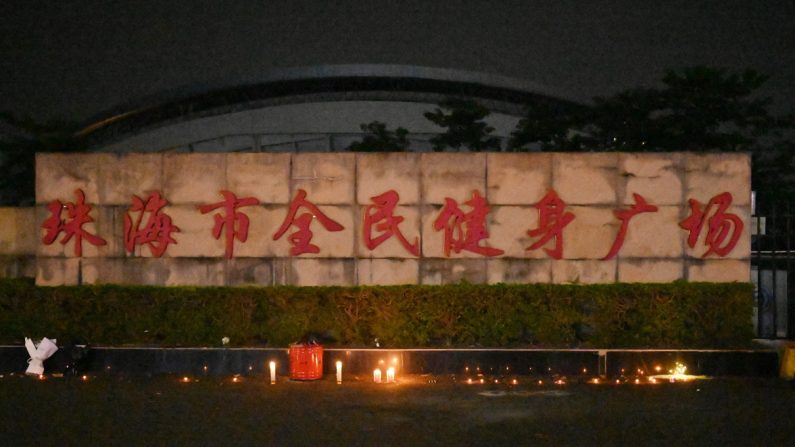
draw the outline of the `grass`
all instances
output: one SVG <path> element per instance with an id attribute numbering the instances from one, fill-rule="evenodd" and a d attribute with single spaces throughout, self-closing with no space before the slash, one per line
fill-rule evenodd
<path id="1" fill-rule="evenodd" d="M 795 385 L 775 379 L 726 379 L 652 385 L 536 384 L 520 377 L 519 385 L 494 384 L 468 385 L 446 377 L 414 376 L 402 378 L 400 384 L 378 385 L 348 377 L 341 386 L 329 379 L 313 382 L 282 381 L 270 386 L 263 376 L 242 377 L 236 384 L 230 378 L 202 377 L 183 384 L 177 376 L 98 376 L 84 382 L 77 378 L 48 378 L 44 381 L 18 375 L 0 377 L 0 446 L 33 445 L 263 445 L 428 446 L 505 445 L 795 445 L 792 417 L 795 412 Z"/>

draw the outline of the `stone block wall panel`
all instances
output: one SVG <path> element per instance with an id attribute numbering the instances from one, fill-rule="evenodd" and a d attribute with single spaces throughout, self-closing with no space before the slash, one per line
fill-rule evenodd
<path id="1" fill-rule="evenodd" d="M 426 258 L 471 258 L 482 259 L 483 255 L 477 252 L 463 249 L 459 252 L 454 251 L 451 247 L 448 257 L 445 253 L 445 236 L 446 230 L 444 227 L 438 230 L 434 227 L 434 223 L 442 212 L 443 208 L 440 206 L 424 206 L 422 216 L 422 236 L 421 240 L 422 250 L 422 256 Z M 495 240 L 490 238 L 479 241 L 478 246 L 500 249 L 502 248 L 495 245 Z M 459 203 L 459 206 L 464 213 L 469 211 L 468 207 Z M 454 231 L 451 237 L 458 238 L 464 237 L 458 232 Z M 490 234 L 493 231 L 487 221 L 486 225 L 486 229 Z"/>
<path id="2" fill-rule="evenodd" d="M 747 260 L 729 259 L 704 259 L 700 260 L 691 260 L 687 261 L 687 280 L 693 282 L 747 282 L 750 277 L 750 262 Z"/>
<path id="3" fill-rule="evenodd" d="M 620 204 L 631 205 L 635 203 L 633 194 L 639 194 L 649 202 L 658 206 L 673 205 L 680 206 L 683 202 L 684 187 L 683 178 L 684 174 L 683 167 L 684 154 L 678 153 L 621 153 L 619 157 L 619 168 L 618 199 Z"/>
<path id="4" fill-rule="evenodd" d="M 281 153 L 263 153 L 232 153 L 226 154 L 226 174 L 227 182 L 226 189 L 235 193 L 239 197 L 256 197 L 261 203 L 280 204 L 287 204 L 291 200 L 290 181 L 289 177 L 291 159 L 290 154 Z"/>
<path id="5" fill-rule="evenodd" d="M 367 211 L 367 207 L 360 206 L 353 218 L 360 228 L 351 236 L 355 239 L 357 257 L 362 258 L 418 258 L 412 252 L 403 245 L 396 231 L 390 228 L 381 229 L 380 226 L 387 223 L 383 220 L 372 219 L 369 238 L 373 241 L 381 237 L 389 236 L 372 249 L 365 244 L 364 235 L 366 230 L 364 226 L 365 214 L 368 212 L 372 214 L 378 213 L 377 208 Z M 415 246 L 421 251 L 421 238 L 420 217 L 417 207 L 399 206 L 395 208 L 394 215 L 403 219 L 396 227 L 409 246 Z"/>
<path id="6" fill-rule="evenodd" d="M 99 203 L 106 205 L 116 205 L 130 207 L 132 196 L 136 195 L 145 200 L 151 192 L 157 191 L 162 192 L 163 188 L 163 154 L 142 153 L 132 154 L 101 154 L 108 156 L 101 160 L 98 170 L 99 178 Z"/>
<path id="7" fill-rule="evenodd" d="M 99 203 L 100 175 L 100 167 L 114 156 L 107 154 L 93 154 L 89 155 L 68 153 L 57 153 L 47 154 L 37 153 L 36 158 L 36 204 L 46 204 L 54 200 L 59 200 L 63 202 L 75 200 L 74 193 L 78 189 L 82 190 L 85 196 L 86 203 Z"/>
<path id="8" fill-rule="evenodd" d="M 179 232 L 175 232 L 171 234 L 176 243 L 169 245 L 167 252 L 168 257 L 224 257 L 226 253 L 226 241 L 225 230 L 221 235 L 219 239 L 215 239 L 212 233 L 215 225 L 215 217 L 216 211 L 212 211 L 206 214 L 201 213 L 196 206 L 184 205 L 164 207 L 164 212 L 171 217 L 173 224 L 179 228 Z M 143 256 L 147 256 L 150 252 L 145 248 L 141 250 Z M 239 242 L 235 240 L 234 248 L 238 246 Z"/>
<path id="9" fill-rule="evenodd" d="M 486 183 L 485 179 L 486 167 L 486 153 L 470 153 L 465 157 L 455 153 L 422 153 L 420 158 L 422 174 L 421 182 L 423 199 L 425 204 L 443 205 L 448 197 L 458 202 L 459 206 L 471 198 L 473 191 L 477 191 L 482 196 L 486 196 Z"/>
<path id="10" fill-rule="evenodd" d="M 617 261 L 613 259 L 611 260 L 565 260 L 557 261 L 552 263 L 552 282 L 558 284 L 586 284 L 607 283 L 616 282 L 617 276 Z"/>
<path id="11" fill-rule="evenodd" d="M 688 153 L 683 155 L 686 174 L 686 198 L 694 198 L 702 202 L 707 202 L 712 196 L 724 192 L 729 192 L 733 197 L 733 206 L 750 206 L 750 190 L 749 186 L 751 182 L 750 155 L 742 153 L 738 154 L 727 153 L 713 154 L 702 154 Z"/>
<path id="12" fill-rule="evenodd" d="M 393 189 L 398 194 L 400 205 L 415 205 L 420 203 L 420 154 L 414 153 L 363 153 L 356 156 L 357 164 L 356 170 L 357 174 L 357 203 L 361 205 L 368 205 L 372 203 L 371 198 L 382 194 Z"/>
<path id="13" fill-rule="evenodd" d="M 271 258 L 236 258 L 226 262 L 226 284 L 230 286 L 270 286 L 274 284 L 273 275 L 273 263 Z"/>
<path id="14" fill-rule="evenodd" d="M 490 205 L 533 205 L 543 198 L 552 185 L 552 153 L 487 153 L 487 194 Z"/>
<path id="15" fill-rule="evenodd" d="M 562 200 L 568 205 L 614 205 L 617 201 L 618 171 L 618 153 L 553 153 L 552 186 Z"/>
<path id="16" fill-rule="evenodd" d="M 488 241 L 491 246 L 504 250 L 504 257 L 521 258 L 546 259 L 548 255 L 541 249 L 527 250 L 539 238 L 531 238 L 527 232 L 537 228 L 539 215 L 537 208 L 525 206 L 493 206 L 490 216 L 490 221 L 487 228 L 490 234 Z"/>
<path id="17" fill-rule="evenodd" d="M 131 259 L 115 258 L 88 258 L 81 261 L 81 276 L 83 284 L 117 284 L 140 285 L 164 285 L 168 280 L 172 259 L 135 258 Z"/>
<path id="18" fill-rule="evenodd" d="M 179 205 L 191 204 L 200 205 L 222 202 L 223 198 L 219 191 L 226 190 L 226 154 L 203 154 L 193 153 L 185 154 L 174 153 L 163 155 L 163 195 L 170 204 Z M 239 198 L 245 197 L 238 194 Z"/>
<path id="19" fill-rule="evenodd" d="M 621 222 L 616 219 L 611 208 L 574 206 L 567 207 L 567 211 L 573 213 L 576 217 L 563 229 L 563 259 L 581 259 L 600 260 L 608 254 L 613 244 Z"/>
<path id="20" fill-rule="evenodd" d="M 684 279 L 685 270 L 683 261 L 680 259 L 653 259 L 643 258 L 639 259 L 629 258 L 621 258 L 618 262 L 618 281 L 628 283 L 637 283 L 641 282 L 650 283 L 664 283 L 676 281 Z"/>
<path id="21" fill-rule="evenodd" d="M 234 244 L 234 256 L 243 258 L 248 257 L 260 258 L 271 257 L 284 257 L 289 256 L 289 245 L 284 242 L 287 235 L 283 236 L 282 240 L 274 241 L 273 236 L 282 222 L 287 213 L 286 205 L 272 207 L 254 206 L 239 208 L 239 212 L 245 213 L 249 221 L 247 237 L 245 243 L 235 239 Z M 222 233 L 223 246 L 226 247 L 226 234 Z M 287 234 L 292 233 L 289 229 Z"/>
<path id="22" fill-rule="evenodd" d="M 483 259 L 424 259 L 420 266 L 420 279 L 422 284 L 436 285 L 443 284 L 452 284 L 464 281 L 471 283 L 485 283 L 487 279 L 487 260 Z"/>
<path id="23" fill-rule="evenodd" d="M 102 245 L 93 245 L 86 237 L 82 237 L 80 244 L 83 258 L 92 257 L 106 257 L 123 256 L 123 224 L 121 210 L 116 207 L 99 207 L 91 205 L 90 217 L 92 221 L 83 225 L 82 229 L 87 233 L 98 237 L 106 242 Z M 50 216 L 49 210 L 43 206 L 37 206 L 35 212 L 37 225 L 33 231 L 38 237 L 36 252 L 37 256 L 60 257 L 74 257 L 78 236 L 73 236 L 67 240 L 65 232 L 60 232 L 51 244 L 44 244 L 43 239 L 48 232 L 41 226 Z M 62 218 L 66 218 L 66 210 L 62 214 Z"/>
<path id="24" fill-rule="evenodd" d="M 355 285 L 355 265 L 352 259 L 327 259 L 318 258 L 314 259 L 300 258 L 293 258 L 291 261 L 291 283 L 300 286 L 350 286 Z"/>
<path id="25" fill-rule="evenodd" d="M 491 261 L 488 265 L 487 279 L 489 284 L 504 283 L 550 283 L 552 278 L 552 261 L 547 259 L 535 259 L 531 260 L 517 259 L 499 259 Z"/>
<path id="26" fill-rule="evenodd" d="M 186 285 L 207 286 L 225 286 L 225 267 L 226 261 L 222 258 L 176 258 L 169 260 L 168 266 L 168 276 L 165 282 L 166 286 L 182 286 Z"/>
<path id="27" fill-rule="evenodd" d="M 659 206 L 656 212 L 639 213 L 630 219 L 625 236 L 624 242 L 618 254 L 618 258 L 682 258 L 687 232 L 678 227 L 683 217 L 682 213 L 684 209 L 678 206 Z M 621 223 L 620 219 L 614 219 L 613 241 Z M 629 209 L 631 206 L 624 205 L 621 209 Z"/>
<path id="28" fill-rule="evenodd" d="M 80 268 L 81 258 L 66 258 L 38 257 L 36 263 L 36 284 L 42 286 L 50 286 L 77 285 L 81 283 L 80 272 Z"/>
<path id="29" fill-rule="evenodd" d="M 731 206 L 726 212 L 737 216 L 743 223 L 742 233 L 739 237 L 735 246 L 724 258 L 733 259 L 750 259 L 751 226 L 750 223 L 750 206 Z M 685 245 L 685 255 L 692 258 L 704 258 L 706 253 L 711 249 L 706 242 L 709 224 L 705 222 L 700 232 L 695 246 L 691 248 L 689 245 Z M 722 247 L 729 242 L 729 237 L 718 243 L 718 247 Z M 718 258 L 717 254 L 709 254 L 705 258 Z M 683 230 L 683 236 L 687 239 L 688 232 Z"/>
<path id="30" fill-rule="evenodd" d="M 351 205 L 354 200 L 355 178 L 355 153 L 295 153 L 292 155 L 291 192 L 291 201 L 299 189 L 306 191 L 308 200 L 317 205 Z"/>
<path id="31" fill-rule="evenodd" d="M 392 285 L 417 284 L 419 279 L 419 261 L 416 259 L 359 259 L 357 262 L 357 283 L 361 285 Z"/>
<path id="32" fill-rule="evenodd" d="M 36 207 L 0 207 L 0 254 L 7 255 L 34 255 L 38 244 L 37 237 L 39 233 L 34 226 L 36 221 Z"/>

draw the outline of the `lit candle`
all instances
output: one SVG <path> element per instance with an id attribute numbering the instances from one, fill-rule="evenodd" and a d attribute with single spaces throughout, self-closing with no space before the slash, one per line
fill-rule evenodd
<path id="1" fill-rule="evenodd" d="M 342 384 L 342 362 L 340 361 L 336 361 L 336 379 L 338 384 Z"/>
<path id="2" fill-rule="evenodd" d="M 380 369 L 378 368 L 376 368 L 373 373 L 373 379 L 375 383 L 381 383 L 382 380 L 381 379 L 382 374 Z"/>
<path id="3" fill-rule="evenodd" d="M 275 385 L 276 381 L 276 362 L 274 361 L 270 361 L 269 365 L 270 373 L 270 383 Z"/>
<path id="4" fill-rule="evenodd" d="M 387 383 L 391 383 L 395 382 L 395 370 L 393 367 L 389 367 L 386 372 L 387 377 L 386 378 Z"/>

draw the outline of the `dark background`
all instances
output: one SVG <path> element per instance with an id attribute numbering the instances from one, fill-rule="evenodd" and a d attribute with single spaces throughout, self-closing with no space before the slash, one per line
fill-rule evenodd
<path id="1" fill-rule="evenodd" d="M 215 87 L 256 81 L 265 73 L 276 68 L 330 64 L 380 63 L 417 65 L 486 72 L 536 82 L 584 100 L 637 86 L 657 84 L 665 69 L 704 64 L 738 71 L 749 66 L 772 77 L 760 92 L 775 98 L 774 113 L 795 111 L 795 3 L 791 0 L 767 1 L 565 1 L 532 2 L 524 1 L 475 2 L 471 1 L 267 1 L 251 2 L 174 0 L 164 1 L 45 1 L 7 0 L 0 2 L 0 110 L 30 116 L 39 121 L 57 117 L 79 121 L 139 98 L 170 92 L 181 87 Z"/>

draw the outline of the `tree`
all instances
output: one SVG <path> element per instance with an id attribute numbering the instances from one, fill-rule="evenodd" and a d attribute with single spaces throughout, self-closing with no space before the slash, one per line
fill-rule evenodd
<path id="1" fill-rule="evenodd" d="M 795 206 L 795 142 L 790 140 L 780 142 L 772 146 L 765 153 L 753 153 L 753 188 L 763 200 L 771 203 L 783 201 Z"/>
<path id="2" fill-rule="evenodd" d="M 40 125 L 29 118 L 18 118 L 9 113 L 2 113 L 0 119 L 30 134 L 33 138 L 14 138 L 7 141 L 0 141 L 0 168 L 4 174 L 0 178 L 0 205 L 9 206 L 26 206 L 35 204 L 35 153 L 40 152 L 75 152 L 83 150 L 83 146 L 74 136 L 74 132 L 78 128 L 76 124 L 60 120 L 52 120 Z"/>
<path id="3" fill-rule="evenodd" d="M 361 130 L 370 134 L 366 135 L 363 140 L 354 142 L 348 146 L 348 150 L 364 152 L 403 152 L 408 150 L 410 142 L 407 138 L 408 132 L 405 128 L 399 127 L 394 131 L 391 131 L 386 128 L 386 124 L 378 121 L 374 121 L 369 123 L 360 125 Z"/>
<path id="4" fill-rule="evenodd" d="M 668 70 L 663 78 L 661 87 L 631 89 L 612 96 L 595 98 L 592 107 L 583 111 L 566 114 L 547 113 L 537 106 L 529 107 L 526 115 L 512 135 L 512 147 L 526 147 L 530 142 L 539 145 L 542 150 L 593 151 L 694 151 L 747 152 L 753 154 L 754 188 L 766 194 L 785 194 L 794 199 L 795 184 L 791 174 L 794 167 L 792 135 L 793 120 L 791 116 L 778 117 L 769 112 L 770 98 L 759 97 L 757 91 L 768 78 L 752 70 L 746 70 L 741 73 L 729 73 L 723 70 L 699 66 L 680 70 Z"/>
<path id="5" fill-rule="evenodd" d="M 488 136 L 493 132 L 494 128 L 488 125 L 482 120 L 490 114 L 488 109 L 472 100 L 468 100 L 452 98 L 443 101 L 435 111 L 423 113 L 426 118 L 439 126 L 447 130 L 443 133 L 430 139 L 435 151 L 442 151 L 447 147 L 458 149 L 464 147 L 474 151 L 483 151 L 491 149 L 500 150 L 500 142 L 498 138 Z"/>
<path id="6" fill-rule="evenodd" d="M 585 108 L 581 108 L 562 110 L 554 107 L 548 102 L 539 102 L 527 106 L 526 114 L 519 122 L 516 128 L 512 133 L 508 145 L 508 150 L 518 152 L 530 150 L 552 150 L 556 151 L 579 150 L 581 146 L 580 136 L 571 133 L 585 117 L 584 112 Z"/>

